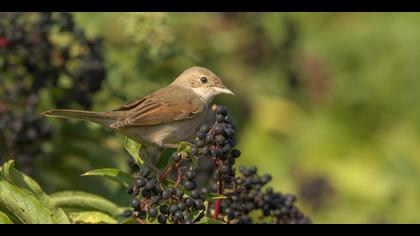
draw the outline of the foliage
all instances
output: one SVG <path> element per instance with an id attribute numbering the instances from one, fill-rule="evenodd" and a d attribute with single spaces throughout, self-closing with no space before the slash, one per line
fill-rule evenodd
<path id="1" fill-rule="evenodd" d="M 298 205 L 317 223 L 417 223 L 420 219 L 418 215 L 420 191 L 418 185 L 420 162 L 419 136 L 420 113 L 417 107 L 419 86 L 417 63 L 420 58 L 418 47 L 420 36 L 417 26 L 419 15 L 414 13 L 134 13 L 74 13 L 75 25 L 84 31 L 88 39 L 101 37 L 107 78 L 99 90 L 91 96 L 93 110 L 109 110 L 166 85 L 182 71 L 192 65 L 202 65 L 215 71 L 236 95 L 233 99 L 220 97 L 214 103 L 227 105 L 236 121 L 237 147 L 247 156 L 237 160 L 237 164 L 258 165 L 258 170 L 272 175 L 271 184 L 275 190 L 297 193 Z M 129 159 L 135 173 L 137 166 L 121 145 L 123 138 L 98 127 L 79 122 L 49 120 L 41 122 L 52 125 L 51 137 L 42 139 L 43 154 L 36 158 L 34 177 L 48 193 L 66 190 L 82 190 L 103 196 L 124 207 L 130 199 L 120 184 L 97 177 L 80 177 L 80 173 L 108 167 L 130 173 Z M 198 186 L 204 186 L 214 170 L 214 162 L 204 158 L 200 163 L 196 180 Z M 54 107 L 49 100 L 50 89 L 46 89 L 41 95 L 35 114 Z M 4 132 L 0 132 L 0 159 L 18 158 L 13 155 L 4 155 Z M 9 105 L 0 93 L 0 110 Z M 170 160 L 170 152 L 163 152 L 161 161 Z M 24 107 L 19 101 L 12 112 L 20 111 Z M 71 101 L 69 108 L 79 107 L 76 101 Z M 4 39 L 0 39 L 0 45 L 4 45 Z"/>
<path id="2" fill-rule="evenodd" d="M 120 210 L 117 206 L 105 199 L 99 196 L 82 192 L 62 192 L 51 195 L 46 194 L 41 188 L 33 179 L 14 168 L 14 161 L 10 160 L 3 165 L 0 170 L 0 222 L 5 223 L 46 224 L 90 223 L 116 223 L 117 221 L 114 217 L 118 216 Z"/>

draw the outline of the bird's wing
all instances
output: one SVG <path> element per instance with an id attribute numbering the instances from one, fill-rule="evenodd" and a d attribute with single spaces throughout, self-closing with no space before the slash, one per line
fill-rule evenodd
<path id="1" fill-rule="evenodd" d="M 174 121 L 178 121 L 192 118 L 203 111 L 205 106 L 201 100 L 195 96 L 182 95 L 187 94 L 184 88 L 170 86 L 149 95 L 143 98 L 130 103 L 115 110 L 112 112 L 123 112 L 126 114 L 109 126 L 116 128 L 121 128 L 131 126 L 146 126 L 164 124 L 170 123 Z"/>

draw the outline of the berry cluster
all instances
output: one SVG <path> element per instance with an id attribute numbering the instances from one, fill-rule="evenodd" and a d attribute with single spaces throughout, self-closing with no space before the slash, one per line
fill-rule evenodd
<path id="1" fill-rule="evenodd" d="M 220 106 L 213 106 L 213 110 L 215 113 L 215 122 L 211 128 L 208 124 L 203 124 L 197 133 L 197 137 L 191 151 L 192 155 L 200 156 L 201 159 L 203 156 L 208 157 L 213 161 L 217 169 L 217 176 L 220 181 L 223 181 L 223 185 L 228 186 L 232 185 L 235 174 L 233 167 L 235 163 L 235 159 L 239 157 L 242 153 L 237 149 L 233 149 L 236 144 L 235 131 L 235 127 L 226 107 L 218 105 Z"/>
<path id="2" fill-rule="evenodd" d="M 190 155 L 180 155 L 176 152 L 171 155 L 172 164 L 167 167 L 164 172 L 157 176 L 144 166 L 135 174 L 134 184 L 129 188 L 129 192 L 132 196 L 130 203 L 132 209 L 128 209 L 123 213 L 127 217 L 134 217 L 141 223 L 147 223 L 155 221 L 162 223 L 172 223 L 191 224 L 199 222 L 203 217 L 212 218 L 222 223 L 237 224 L 266 223 L 310 223 L 309 219 L 301 213 L 299 209 L 294 205 L 296 198 L 292 195 L 284 195 L 264 186 L 271 180 L 271 176 L 267 174 L 259 176 L 256 167 L 246 168 L 241 166 L 238 171 L 234 168 L 235 161 L 241 154 L 240 150 L 234 149 L 236 142 L 234 125 L 226 107 L 222 106 L 214 106 L 215 122 L 211 125 L 203 124 L 197 132 L 197 138 L 190 151 Z M 200 174 L 201 168 L 197 169 L 192 163 L 192 158 L 198 158 L 200 164 L 208 160 L 213 163 L 213 173 L 214 181 L 207 181 L 207 185 L 199 191 L 197 185 L 197 178 Z M 169 184 L 164 182 L 174 168 L 176 170 L 175 179 Z M 250 216 L 261 211 L 258 223 Z M 206 166 L 205 175 L 209 175 L 207 165 Z"/>
<path id="3" fill-rule="evenodd" d="M 129 188 L 128 192 L 131 196 L 130 205 L 133 209 L 128 209 L 123 212 L 124 216 L 137 218 L 141 223 L 157 221 L 162 224 L 168 223 L 181 224 L 193 224 L 201 218 L 196 213 L 205 210 L 206 195 L 196 189 L 196 184 L 194 180 L 196 176 L 196 171 L 189 161 L 184 159 L 176 153 L 172 154 L 173 164 L 177 170 L 177 179 L 175 183 L 169 184 L 164 184 L 163 181 L 164 176 L 158 177 L 146 167 L 142 166 L 139 171 L 135 174 L 134 184 Z"/>
<path id="4" fill-rule="evenodd" d="M 37 109 L 40 104 L 40 97 L 47 92 L 52 103 L 57 107 L 67 108 L 72 101 L 87 109 L 92 105 L 91 95 L 99 90 L 105 77 L 105 72 L 101 42 L 99 38 L 89 39 L 85 36 L 84 31 L 76 27 L 71 13 L 0 13 L 0 82 L 0 127 L 2 131 L 0 135 L 0 158 L 5 156 L 14 158 L 19 166 L 27 173 L 31 172 L 34 158 L 42 153 L 42 145 L 51 134 L 52 128 L 39 118 Z"/>
<path id="5" fill-rule="evenodd" d="M 271 175 L 267 174 L 260 176 L 257 173 L 257 167 L 253 166 L 249 168 L 241 166 L 239 170 L 242 176 L 236 178 L 236 185 L 232 192 L 226 193 L 229 197 L 222 202 L 222 211 L 227 221 L 232 223 L 245 224 L 249 224 L 253 223 L 253 219 L 250 217 L 250 213 L 259 211 L 261 213 L 258 219 L 265 223 L 288 224 L 305 224 L 310 223 L 310 219 L 303 215 L 299 209 L 294 204 L 296 200 L 296 196 L 288 194 L 284 195 L 282 193 L 274 192 L 272 188 L 268 187 L 264 191 L 263 187 L 272 179 Z"/>

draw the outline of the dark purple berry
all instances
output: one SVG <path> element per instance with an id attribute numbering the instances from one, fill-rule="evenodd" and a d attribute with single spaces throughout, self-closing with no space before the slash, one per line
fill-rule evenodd
<path id="1" fill-rule="evenodd" d="M 178 209 L 178 208 L 177 204 L 174 204 L 169 207 L 169 211 L 171 214 L 175 213 Z"/>
<path id="2" fill-rule="evenodd" d="M 172 192 L 170 190 L 166 189 L 162 192 L 162 198 L 164 199 L 168 199 L 172 196 Z"/>
<path id="3" fill-rule="evenodd" d="M 216 144 L 222 146 L 220 145 L 224 145 L 225 141 L 226 140 L 224 136 L 220 135 L 217 135 L 215 138 L 215 142 Z"/>
<path id="4" fill-rule="evenodd" d="M 199 153 L 199 151 L 197 147 L 192 147 L 191 150 L 191 154 L 195 156 Z"/>
<path id="5" fill-rule="evenodd" d="M 184 211 L 186 207 L 186 204 L 182 201 L 178 203 L 178 208 L 180 211 Z"/>
<path id="6" fill-rule="evenodd" d="M 206 133 L 210 130 L 210 126 L 208 124 L 204 124 L 200 127 L 200 131 L 204 133 Z"/>
<path id="7" fill-rule="evenodd" d="M 241 153 L 238 149 L 233 149 L 231 152 L 231 156 L 234 158 L 236 158 L 240 157 Z"/>
<path id="8" fill-rule="evenodd" d="M 214 128 L 214 132 L 216 135 L 220 135 L 223 134 L 223 129 L 224 131 L 223 125 L 219 124 L 218 124 L 217 125 L 216 124 Z"/>
<path id="9" fill-rule="evenodd" d="M 125 211 L 124 209 L 123 216 L 126 217 L 131 217 L 132 215 L 132 211 L 128 209 L 126 209 Z"/>
<path id="10" fill-rule="evenodd" d="M 176 189 L 175 192 L 176 197 L 178 198 L 182 198 L 184 194 L 184 192 L 180 189 Z"/>
<path id="11" fill-rule="evenodd" d="M 144 210 L 140 210 L 138 213 L 139 220 L 140 219 L 144 219 L 142 220 L 146 219 L 147 215 L 147 212 Z"/>
<path id="12" fill-rule="evenodd" d="M 159 223 L 161 224 L 165 224 L 167 220 L 167 217 L 166 216 L 161 214 L 162 215 L 157 216 L 159 217 L 157 218 Z"/>
<path id="13" fill-rule="evenodd" d="M 137 209 L 140 207 L 140 200 L 136 198 L 135 198 L 131 199 L 131 200 L 130 204 L 132 208 Z"/>
<path id="14" fill-rule="evenodd" d="M 225 153 L 229 152 L 231 150 L 231 146 L 228 142 L 227 144 L 223 146 L 222 151 Z"/>
<path id="15" fill-rule="evenodd" d="M 195 142 L 195 146 L 199 148 L 202 148 L 204 146 L 204 142 L 202 140 L 198 140 Z"/>
<path id="16" fill-rule="evenodd" d="M 195 202 L 193 198 L 192 197 L 188 197 L 186 201 L 186 206 L 190 207 L 194 206 Z"/>
<path id="17" fill-rule="evenodd" d="M 153 204 L 158 204 L 161 199 L 160 195 L 155 195 L 151 197 L 150 202 Z"/>
<path id="18" fill-rule="evenodd" d="M 217 114 L 216 117 L 216 122 L 220 123 L 224 122 L 225 117 L 223 115 L 219 114 Z"/>
<path id="19" fill-rule="evenodd" d="M 175 152 L 173 154 L 172 152 L 171 159 L 175 162 L 177 162 L 181 160 L 181 156 L 179 155 Z"/>
<path id="20" fill-rule="evenodd" d="M 141 188 L 146 184 L 146 180 L 143 178 L 138 178 L 137 180 L 136 178 L 135 185 L 137 188 Z"/>
<path id="21" fill-rule="evenodd" d="M 147 176 L 151 173 L 150 172 L 149 168 L 148 168 L 144 166 L 141 167 L 139 172 L 141 176 L 145 177 L 149 177 Z"/>
<path id="22" fill-rule="evenodd" d="M 194 181 L 191 181 L 187 180 L 183 182 L 182 185 L 186 190 L 190 191 L 195 189 L 196 187 L 196 185 Z"/>
<path id="23" fill-rule="evenodd" d="M 205 206 L 203 200 L 199 199 L 198 199 L 196 200 L 195 201 L 195 205 L 198 210 L 204 210 L 205 208 Z"/>
<path id="24" fill-rule="evenodd" d="M 163 205 L 159 207 L 161 214 L 168 214 L 169 212 L 169 207 L 167 205 Z"/>
<path id="25" fill-rule="evenodd" d="M 148 190 L 146 189 L 142 191 L 142 196 L 146 198 L 151 196 L 151 190 Z"/>
<path id="26" fill-rule="evenodd" d="M 222 167 L 221 165 L 220 172 L 223 174 L 229 174 L 231 169 L 230 170 L 230 166 L 224 165 Z"/>
<path id="27" fill-rule="evenodd" d="M 226 107 L 220 105 L 218 106 L 217 106 L 216 110 L 216 114 L 220 114 L 224 116 L 225 115 L 227 114 L 227 110 Z"/>
<path id="28" fill-rule="evenodd" d="M 148 214 L 149 216 L 153 218 L 157 216 L 158 214 L 158 212 L 157 208 L 153 207 L 149 209 Z"/>
<path id="29" fill-rule="evenodd" d="M 201 149 L 201 153 L 204 155 L 209 155 L 210 153 L 210 149 L 206 146 L 205 146 Z"/>
<path id="30" fill-rule="evenodd" d="M 179 221 L 179 220 L 183 219 L 183 215 L 181 211 L 176 211 L 174 214 L 174 219 L 175 221 Z"/>
<path id="31" fill-rule="evenodd" d="M 214 136 L 210 134 L 208 134 L 205 139 L 205 143 L 210 144 L 214 141 Z"/>
<path id="32" fill-rule="evenodd" d="M 185 173 L 185 177 L 189 180 L 193 180 L 196 176 L 196 171 L 193 169 L 189 169 L 191 170 L 187 170 Z"/>
<path id="33" fill-rule="evenodd" d="M 200 129 L 197 133 L 197 138 L 201 140 L 205 138 L 206 137 L 206 133 L 201 131 Z"/>
<path id="34" fill-rule="evenodd" d="M 190 196 L 195 199 L 198 199 L 200 195 L 200 194 L 198 190 L 194 190 L 190 192 Z"/>

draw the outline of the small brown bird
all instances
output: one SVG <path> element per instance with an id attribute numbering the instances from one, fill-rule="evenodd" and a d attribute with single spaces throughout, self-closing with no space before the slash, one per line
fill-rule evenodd
<path id="1" fill-rule="evenodd" d="M 178 76 L 170 85 L 135 101 L 109 112 L 100 112 L 64 109 L 50 110 L 43 113 L 44 116 L 51 117 L 72 118 L 94 122 L 111 129 L 124 135 L 145 146 L 151 145 L 161 147 L 176 148 L 178 143 L 182 141 L 193 142 L 198 127 L 214 118 L 211 109 L 210 105 L 214 97 L 220 94 L 229 94 L 233 95 L 235 94 L 225 87 L 219 77 L 209 70 L 202 67 L 191 67 Z"/>

